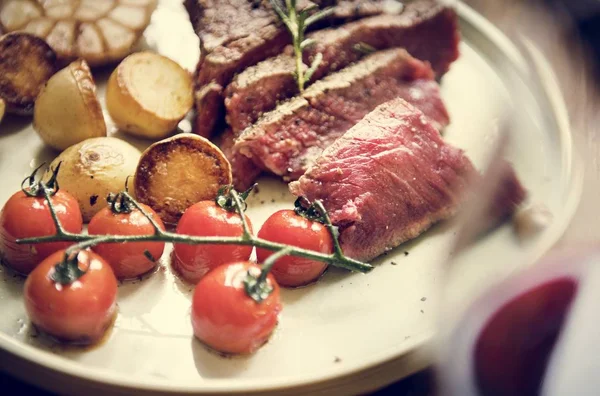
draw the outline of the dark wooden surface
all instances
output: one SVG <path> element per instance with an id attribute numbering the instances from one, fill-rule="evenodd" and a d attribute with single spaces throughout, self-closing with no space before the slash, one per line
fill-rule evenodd
<path id="1" fill-rule="evenodd" d="M 373 394 L 375 396 L 387 395 L 408 396 L 433 396 L 432 376 L 429 371 L 423 371 L 396 383 Z M 0 373 L 0 394 L 4 396 L 22 395 L 35 396 L 53 396 L 54 394 L 45 391 L 39 388 L 31 386 L 4 373 Z"/>

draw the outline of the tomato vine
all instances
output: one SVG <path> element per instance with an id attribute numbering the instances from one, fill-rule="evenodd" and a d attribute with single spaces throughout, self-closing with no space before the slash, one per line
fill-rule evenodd
<path id="1" fill-rule="evenodd" d="M 72 270 L 69 266 L 76 265 L 72 259 L 77 252 L 103 243 L 152 242 L 158 241 L 196 245 L 201 244 L 248 245 L 273 251 L 281 251 L 285 249 L 285 254 L 297 256 L 323 262 L 338 267 L 357 272 L 366 273 L 373 269 L 372 265 L 345 256 L 338 241 L 336 229 L 333 225 L 321 201 L 315 201 L 313 205 L 314 211 L 318 211 L 324 224 L 331 235 L 334 242 L 334 251 L 330 254 L 321 253 L 284 244 L 273 242 L 257 237 L 250 232 L 244 213 L 246 206 L 244 199 L 248 193 L 239 194 L 231 185 L 222 189 L 216 201 L 222 203 L 226 201 L 231 204 L 232 208 L 241 218 L 244 233 L 238 237 L 214 237 L 183 235 L 161 229 L 153 217 L 126 191 L 119 193 L 117 198 L 112 196 L 113 202 L 118 201 L 119 205 L 130 206 L 141 212 L 148 220 L 154 229 L 154 233 L 147 235 L 91 235 L 80 233 L 73 233 L 65 230 L 58 219 L 51 197 L 55 192 L 56 186 L 50 187 L 40 181 L 40 187 L 48 204 L 56 230 L 54 235 L 26 238 L 17 240 L 17 244 L 32 244 L 52 242 L 76 242 L 66 250 L 62 261 L 56 265 L 56 271 L 61 274 L 60 283 L 70 283 L 82 276 L 86 272 Z M 253 293 L 256 297 L 262 293 Z"/>

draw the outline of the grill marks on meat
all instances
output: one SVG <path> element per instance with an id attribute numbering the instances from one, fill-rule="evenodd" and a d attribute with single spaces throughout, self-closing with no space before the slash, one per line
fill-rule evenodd
<path id="1" fill-rule="evenodd" d="M 253 32 L 259 32 L 262 28 L 274 24 L 277 20 L 270 7 L 267 0 L 250 1 L 244 0 L 186 0 L 185 5 L 189 13 L 192 24 L 201 41 L 202 50 L 209 53 L 218 48 L 239 39 L 247 37 Z"/>
<path id="2" fill-rule="evenodd" d="M 322 200 L 331 217 L 333 223 L 339 227 L 341 245 L 345 254 L 356 259 L 369 261 L 405 241 L 416 237 L 437 222 L 448 218 L 454 214 L 476 172 L 468 158 L 458 149 L 446 144 L 422 112 L 402 99 L 396 99 L 377 108 L 325 150 L 315 164 L 296 182 L 289 184 L 292 193 L 312 201 L 318 199 Z"/>
<path id="3" fill-rule="evenodd" d="M 223 90 L 236 73 L 267 58 L 281 53 L 285 46 L 291 43 L 291 38 L 267 0 L 186 0 L 185 4 L 195 30 L 201 41 L 202 52 L 196 75 L 196 106 L 198 113 L 196 124 L 196 132 L 204 136 L 210 136 L 217 122 L 223 117 Z M 329 21 L 323 22 L 334 24 L 361 17 L 377 14 L 383 12 L 383 0 L 370 0 L 359 6 L 359 0 L 340 1 Z M 306 0 L 297 2 L 299 8 L 308 7 L 315 4 Z M 211 89 L 202 89 L 211 83 Z"/>
<path id="4" fill-rule="evenodd" d="M 313 3 L 317 4 L 320 8 L 335 7 L 334 12 L 335 19 L 345 19 L 349 20 L 362 17 L 377 15 L 383 12 L 396 14 L 402 11 L 403 5 L 400 1 L 392 0 L 393 1 L 377 0 L 313 0 Z"/>
<path id="5" fill-rule="evenodd" d="M 325 29 L 309 34 L 318 43 L 305 51 L 305 63 L 310 65 L 317 53 L 323 53 L 323 60 L 314 75 L 313 81 L 339 70 L 360 59 L 364 54 L 356 50 L 356 44 L 365 43 L 377 49 L 387 49 L 397 47 L 404 47 L 416 58 L 430 62 L 438 78 L 448 71 L 450 64 L 459 57 L 458 46 L 460 38 L 457 27 L 457 16 L 453 9 L 431 0 L 420 0 L 408 4 L 400 15 L 381 15 L 356 21 L 334 29 Z M 278 102 L 298 94 L 298 90 L 294 76 L 295 64 L 293 56 L 288 48 L 287 52 L 249 67 L 236 76 L 225 92 L 225 103 L 228 123 L 237 134 L 258 120 L 259 116 L 275 108 Z"/>
<path id="6" fill-rule="evenodd" d="M 294 96 L 299 93 L 297 83 L 294 77 L 295 61 L 293 55 L 285 53 L 248 68 L 238 75 L 226 89 L 225 93 L 226 121 L 237 135 L 258 120 L 262 114 L 274 109 L 278 103 Z"/>
<path id="7" fill-rule="evenodd" d="M 405 48 L 415 58 L 426 61 L 430 63 L 438 78 L 447 72 L 451 63 L 457 59 L 459 55 L 458 47 L 460 39 L 456 12 L 453 8 L 446 6 L 435 0 L 419 0 L 407 4 L 401 15 L 392 15 L 386 14 L 350 23 L 335 29 L 314 32 L 311 36 L 316 42 L 315 46 L 307 49 L 305 63 L 309 64 L 317 53 L 323 53 L 323 62 L 315 73 L 315 79 L 319 78 L 330 70 L 338 69 L 355 61 L 362 55 L 354 49 L 358 43 L 365 43 L 379 50 L 397 47 Z"/>
<path id="8" fill-rule="evenodd" d="M 235 144 L 232 151 L 252 158 L 256 165 L 277 175 L 283 176 L 284 180 L 294 180 L 301 176 L 326 147 L 342 135 L 378 105 L 397 97 L 402 97 L 422 109 L 436 127 L 440 129 L 449 123 L 449 117 L 439 95 L 439 86 L 433 79 L 433 73 L 429 65 L 413 58 L 404 49 L 392 49 L 371 54 L 356 64 L 315 83 L 302 94 L 282 104 L 272 111 L 266 114 L 253 126 L 245 130 Z"/>
<path id="9" fill-rule="evenodd" d="M 279 23 L 278 18 L 266 0 L 186 0 L 185 4 L 196 32 L 201 41 L 201 56 L 196 73 L 196 119 L 195 132 L 203 136 L 210 137 L 216 125 L 224 115 L 223 99 L 223 90 L 235 73 L 270 56 L 278 54 L 290 41 L 289 35 Z"/>

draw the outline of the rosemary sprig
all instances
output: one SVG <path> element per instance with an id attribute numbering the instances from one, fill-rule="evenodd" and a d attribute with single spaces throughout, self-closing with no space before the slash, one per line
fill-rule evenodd
<path id="1" fill-rule="evenodd" d="M 280 0 L 270 0 L 272 6 L 275 11 L 288 30 L 292 37 L 293 46 L 296 63 L 295 77 L 297 81 L 299 91 L 303 93 L 305 84 L 309 82 L 322 60 L 322 54 L 319 52 L 305 72 L 302 53 L 307 47 L 315 43 L 313 39 L 305 39 L 306 29 L 311 25 L 328 16 L 333 12 L 333 8 L 330 7 L 314 12 L 314 7 L 301 10 L 297 10 L 297 0 L 284 0 L 285 4 Z"/>
<path id="2" fill-rule="evenodd" d="M 325 254 L 314 251 L 269 241 L 258 237 L 250 233 L 244 214 L 245 204 L 241 195 L 231 186 L 223 190 L 234 205 L 236 213 L 241 216 L 243 227 L 243 234 L 238 237 L 209 237 L 185 235 L 162 230 L 155 221 L 131 195 L 125 191 L 120 193 L 121 198 L 143 214 L 149 220 L 155 231 L 152 235 L 94 235 L 70 233 L 64 230 L 56 214 L 55 208 L 51 200 L 53 191 L 43 185 L 44 196 L 47 202 L 57 231 L 54 235 L 22 239 L 15 241 L 19 244 L 33 244 L 62 241 L 76 243 L 67 249 L 62 262 L 57 264 L 55 271 L 61 275 L 61 283 L 73 282 L 85 273 L 72 268 L 66 268 L 77 264 L 73 259 L 77 252 L 102 243 L 151 242 L 156 241 L 196 245 L 201 244 L 248 245 L 273 251 L 281 251 L 285 249 L 286 254 L 319 261 L 338 267 L 357 272 L 366 273 L 372 270 L 373 266 L 350 258 L 344 255 L 337 239 L 335 229 L 330 220 L 325 209 L 320 201 L 316 201 L 315 204 L 334 242 L 334 252 L 330 254 Z"/>
<path id="3" fill-rule="evenodd" d="M 354 50 L 359 53 L 364 55 L 368 55 L 376 51 L 376 48 L 364 42 L 359 42 L 353 46 L 353 50 Z"/>

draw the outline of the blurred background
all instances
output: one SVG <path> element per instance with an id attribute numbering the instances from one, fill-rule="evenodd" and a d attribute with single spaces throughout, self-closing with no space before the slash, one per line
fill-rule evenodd
<path id="1" fill-rule="evenodd" d="M 583 187 L 582 201 L 572 223 L 557 248 L 596 243 L 600 235 L 599 218 L 597 206 L 597 188 L 600 172 L 600 146 L 598 133 L 600 102 L 598 95 L 600 88 L 600 0 L 469 0 L 465 2 L 491 21 L 516 43 L 522 35 L 532 40 L 548 60 L 557 76 L 569 113 L 577 157 L 584 162 L 585 171 Z M 392 394 L 418 396 L 448 394 L 436 384 L 436 370 L 430 369 L 417 374 L 382 390 L 376 394 Z M 593 389 L 593 378 L 588 383 L 579 385 L 589 394 L 598 394 Z M 588 359 L 587 366 L 592 367 L 597 363 L 593 355 L 581 358 Z M 512 394 L 497 390 L 496 395 Z M 566 265 L 575 264 L 567 261 Z M 518 377 L 508 377 L 514 380 Z"/>

